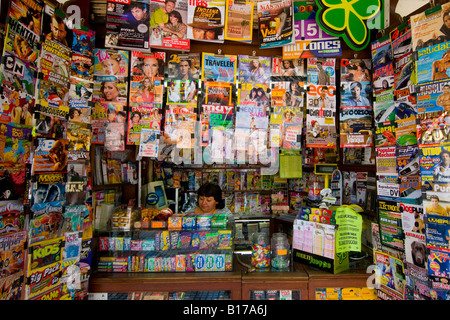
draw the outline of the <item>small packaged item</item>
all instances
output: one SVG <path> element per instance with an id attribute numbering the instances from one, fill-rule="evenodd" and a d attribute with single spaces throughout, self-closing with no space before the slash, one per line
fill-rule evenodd
<path id="1" fill-rule="evenodd" d="M 168 218 L 168 229 L 171 230 L 181 230 L 182 228 L 182 219 L 184 215 L 185 214 L 174 214 Z"/>
<path id="2" fill-rule="evenodd" d="M 219 238 L 219 233 L 217 232 L 207 232 L 206 236 L 207 248 L 212 249 L 212 248 L 216 248 L 218 246 Z"/>
<path id="3" fill-rule="evenodd" d="M 180 255 L 176 255 L 176 266 L 175 271 L 179 272 L 183 272 L 186 271 L 186 255 L 178 254 Z"/>
<path id="4" fill-rule="evenodd" d="M 108 238 L 106 237 L 99 237 L 99 250 L 102 251 L 107 251 L 108 249 L 108 243 L 109 245 Z"/>
<path id="5" fill-rule="evenodd" d="M 187 256 L 186 254 L 186 271 L 190 272 L 195 271 L 194 266 L 195 255 L 188 254 Z"/>
<path id="6" fill-rule="evenodd" d="M 207 230 L 211 229 L 211 220 L 212 216 L 210 215 L 198 215 L 196 219 L 196 224 L 197 230 Z"/>
<path id="7" fill-rule="evenodd" d="M 131 237 L 124 237 L 123 240 L 123 250 L 126 251 L 130 251 L 131 243 Z"/>
<path id="8" fill-rule="evenodd" d="M 130 247 L 131 251 L 141 251 L 142 249 L 142 241 L 144 240 L 139 240 L 140 239 L 136 240 L 131 240 L 131 245 Z"/>
<path id="9" fill-rule="evenodd" d="M 207 249 L 208 247 L 208 245 L 206 239 L 206 232 L 202 231 L 203 232 L 199 232 L 199 249 L 202 250 Z"/>
<path id="10" fill-rule="evenodd" d="M 191 244 L 191 239 L 192 233 L 190 232 L 185 232 L 181 231 L 178 238 L 177 249 L 189 249 L 189 248 Z"/>
<path id="11" fill-rule="evenodd" d="M 218 243 L 218 247 L 216 248 L 223 249 L 230 249 L 232 244 L 232 237 L 231 230 L 219 230 L 218 232 L 219 238 Z"/>
<path id="12" fill-rule="evenodd" d="M 192 233 L 191 244 L 191 248 L 194 249 L 199 249 L 200 241 L 199 236 L 199 232 L 194 232 Z"/>
<path id="13" fill-rule="evenodd" d="M 196 216 L 192 215 L 186 215 L 182 217 L 182 230 L 195 230 L 196 226 Z"/>
<path id="14" fill-rule="evenodd" d="M 180 232 L 178 231 L 170 231 L 170 249 L 175 249 L 177 248 L 178 240 Z"/>
<path id="15" fill-rule="evenodd" d="M 225 229 L 227 225 L 227 222 L 228 218 L 227 214 L 214 214 L 211 220 L 211 229 Z"/>
<path id="16" fill-rule="evenodd" d="M 209 254 L 205 255 L 205 271 L 214 271 L 215 263 L 215 254 Z"/>
<path id="17" fill-rule="evenodd" d="M 225 254 L 215 254 L 214 257 L 214 271 L 225 271 Z"/>
<path id="18" fill-rule="evenodd" d="M 170 246 L 170 237 L 169 232 L 168 230 L 164 230 L 163 232 L 162 230 L 161 243 L 160 249 L 164 251 L 164 250 L 168 250 Z"/>
<path id="19" fill-rule="evenodd" d="M 154 251 L 155 249 L 155 240 L 153 239 L 143 239 L 142 242 L 142 250 L 145 251 Z"/>

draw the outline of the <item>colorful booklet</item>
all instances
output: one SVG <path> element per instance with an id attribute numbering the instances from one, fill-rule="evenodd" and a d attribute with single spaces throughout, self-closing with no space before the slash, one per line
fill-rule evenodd
<path id="1" fill-rule="evenodd" d="M 283 0 L 278 2 L 263 1 L 258 2 L 257 6 L 259 30 L 259 43 L 261 49 L 266 48 L 280 47 L 295 42 L 294 33 L 294 13 L 293 2 L 290 0 Z"/>
<path id="2" fill-rule="evenodd" d="M 237 66 L 237 55 L 219 55 L 211 53 L 202 52 L 202 81 L 213 81 L 222 82 L 235 83 L 236 72 Z"/>
<path id="3" fill-rule="evenodd" d="M 227 0 L 226 7 L 226 20 L 224 32 L 225 32 L 224 38 L 227 40 L 246 42 L 251 43 L 252 39 L 253 29 L 253 14 L 254 2 L 243 1 Z"/>
<path id="4" fill-rule="evenodd" d="M 238 79 L 240 83 L 259 83 L 261 84 L 270 82 L 271 70 L 271 57 L 265 56 L 260 56 L 238 55 L 239 62 L 238 69 Z"/>
<path id="5" fill-rule="evenodd" d="M 188 23 L 187 35 L 188 39 L 200 41 L 205 41 L 213 43 L 224 43 L 224 32 L 226 9 L 226 0 L 203 0 L 205 1 L 193 2 L 189 2 L 188 7 L 188 12 L 187 25 Z"/>

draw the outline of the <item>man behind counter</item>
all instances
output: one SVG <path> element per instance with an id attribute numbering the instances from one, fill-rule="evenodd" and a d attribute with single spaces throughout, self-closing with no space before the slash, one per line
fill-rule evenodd
<path id="1" fill-rule="evenodd" d="M 204 214 L 219 214 L 223 213 L 231 215 L 231 212 L 225 206 L 224 200 L 222 198 L 222 190 L 218 185 L 210 183 L 206 183 L 199 188 L 197 192 L 198 197 L 197 200 L 198 204 L 194 209 L 187 212 L 187 213 Z"/>

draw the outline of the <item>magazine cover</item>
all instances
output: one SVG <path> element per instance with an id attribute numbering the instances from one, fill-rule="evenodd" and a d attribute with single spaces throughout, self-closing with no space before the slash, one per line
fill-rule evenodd
<path id="1" fill-rule="evenodd" d="M 238 55 L 239 62 L 238 67 L 239 72 L 238 75 L 238 79 L 240 83 L 245 83 L 249 82 L 262 84 L 265 83 L 269 83 L 271 74 L 271 57 L 265 56 L 260 56 Z"/>
<path id="2" fill-rule="evenodd" d="M 131 103 L 144 104 L 142 103 L 151 104 L 157 104 L 161 105 L 163 101 L 163 93 L 164 79 L 160 77 L 136 76 L 132 76 L 132 79 L 130 83 L 130 91 L 129 102 Z"/>
<path id="3" fill-rule="evenodd" d="M 238 106 L 253 106 L 264 107 L 267 112 L 271 104 L 270 98 L 270 89 L 267 84 L 246 82 L 248 83 L 241 83 L 238 92 L 238 97 L 237 102 Z"/>
<path id="4" fill-rule="evenodd" d="M 128 119 L 128 125 L 127 144 L 134 144 L 138 145 L 142 129 L 145 128 L 155 130 L 161 130 L 161 109 L 157 107 L 149 105 L 144 104 L 139 106 L 131 106 Z"/>
<path id="5" fill-rule="evenodd" d="M 419 113 L 439 111 L 446 111 L 450 110 L 450 100 L 447 99 L 450 97 L 450 79 L 445 79 L 421 83 L 418 84 L 416 89 L 417 95 L 417 112 Z"/>
<path id="6" fill-rule="evenodd" d="M 449 225 L 450 223 L 450 217 L 446 216 L 448 208 L 444 206 L 449 204 L 443 204 L 435 199 L 431 199 L 431 202 L 425 199 L 423 204 L 424 208 L 425 217 L 426 231 L 426 240 L 428 246 L 436 247 L 446 249 L 450 249 L 450 246 L 448 240 L 448 233 L 450 229 Z"/>
<path id="7" fill-rule="evenodd" d="M 107 0 L 106 21 L 106 26 L 105 47 L 119 48 L 131 50 L 140 50 L 149 51 L 149 35 L 150 13 L 149 0 L 127 1 L 121 1 Z"/>
<path id="8" fill-rule="evenodd" d="M 71 59 L 71 63 L 70 76 L 85 80 L 92 81 L 94 73 L 94 60 L 92 56 L 88 56 L 76 53 L 72 53 Z"/>
<path id="9" fill-rule="evenodd" d="M 382 294 L 385 299 L 394 300 L 404 300 L 405 280 L 405 276 L 404 272 L 403 263 L 401 260 L 387 254 L 379 251 L 374 251 L 374 259 L 377 265 L 376 270 L 376 284 L 380 287 L 378 287 L 381 292 L 378 295 Z"/>
<path id="10" fill-rule="evenodd" d="M 128 77 L 129 51 L 120 50 L 106 49 L 101 49 L 95 48 L 94 57 L 94 76 L 107 76 Z"/>
<path id="11" fill-rule="evenodd" d="M 168 58 L 168 79 L 192 80 L 196 80 L 200 79 L 200 53 L 171 53 Z"/>
<path id="12" fill-rule="evenodd" d="M 335 92 L 336 88 L 333 86 L 320 86 L 313 84 L 308 84 L 307 99 L 307 106 L 306 129 L 307 133 L 306 138 L 306 146 L 314 148 L 336 148 L 336 127 L 335 123 L 336 101 Z"/>
<path id="13" fill-rule="evenodd" d="M 9 17 L 17 21 L 21 24 L 26 28 L 35 34 L 40 36 L 42 33 L 42 15 L 43 7 L 41 1 L 31 0 L 12 0 L 9 7 L 8 16 Z"/>
<path id="14" fill-rule="evenodd" d="M 371 59 L 340 59 L 340 82 L 351 82 L 355 81 L 362 82 L 371 82 L 371 73 L 372 63 Z"/>
<path id="15" fill-rule="evenodd" d="M 127 105 L 127 100 L 128 82 L 125 77 L 109 76 L 95 76 L 94 79 L 92 101 L 98 101 L 120 103 L 123 105 Z"/>
<path id="16" fill-rule="evenodd" d="M 0 227 L 0 235 L 3 235 L 12 233 L 16 233 L 24 230 L 25 224 L 25 219 L 23 199 L 24 193 L 19 200 L 14 200 L 7 198 L 3 195 L 2 198 L 4 198 L 0 202 L 0 221 L 3 223 Z M 3 191 L 7 194 L 9 189 Z"/>
<path id="17" fill-rule="evenodd" d="M 202 52 L 202 81 L 213 81 L 222 82 L 235 83 L 235 79 L 237 66 L 237 55 L 217 55 L 212 53 L 208 53 Z"/>
<path id="18" fill-rule="evenodd" d="M 40 71 L 42 74 L 42 78 L 39 78 L 44 80 L 60 86 L 66 87 L 69 85 L 71 69 L 71 50 L 67 47 L 61 45 L 57 42 L 46 39 L 42 44 L 41 56 L 40 63 Z"/>
<path id="19" fill-rule="evenodd" d="M 418 58 L 416 63 L 417 67 L 417 82 L 421 83 L 450 78 L 450 67 L 447 63 L 448 59 L 450 45 L 450 41 L 444 43 L 440 43 L 433 46 L 418 50 L 417 53 Z"/>
<path id="20" fill-rule="evenodd" d="M 70 48 L 73 40 L 73 35 L 70 28 L 67 23 L 68 21 L 65 14 L 48 1 L 44 1 L 45 4 L 42 16 L 42 33 L 46 41 L 47 40 L 51 40 L 55 41 L 68 48 Z"/>
<path id="21" fill-rule="evenodd" d="M 395 121 L 395 116 L 394 95 L 393 90 L 388 90 L 376 95 L 375 100 L 373 104 L 375 124 L 387 122 L 391 122 Z"/>
<path id="22" fill-rule="evenodd" d="M 253 14 L 254 4 L 253 2 L 228 0 L 226 2 L 226 15 L 224 32 L 224 36 L 225 40 L 239 41 L 243 42 L 247 42 L 251 43 L 252 39 L 253 29 Z"/>
<path id="23" fill-rule="evenodd" d="M 80 155 L 83 153 L 85 158 L 89 158 L 90 142 L 91 144 L 90 138 L 91 132 L 89 124 L 78 122 L 69 121 L 67 127 L 67 138 L 69 141 L 68 146 L 69 156 L 76 154 Z M 124 119 L 122 122 L 125 121 L 125 116 Z"/>
<path id="24" fill-rule="evenodd" d="M 31 210 L 32 215 L 30 218 L 29 231 L 28 235 L 30 244 L 31 243 L 48 239 L 54 239 L 60 235 L 60 231 L 63 221 L 63 216 L 64 202 L 60 201 L 55 202 L 51 202 L 32 205 Z"/>
<path id="25" fill-rule="evenodd" d="M 86 201 L 86 194 L 87 196 L 86 186 L 87 182 L 85 181 L 75 181 L 71 181 L 66 183 L 66 201 L 65 205 L 68 206 L 80 205 L 84 205 Z M 113 183 L 119 183 L 122 181 L 117 181 L 119 182 L 110 182 Z"/>
<path id="26" fill-rule="evenodd" d="M 203 82 L 205 90 L 205 95 L 204 103 L 211 105 L 233 105 L 232 96 L 232 84 L 228 83 L 208 81 L 209 82 Z"/>
<path id="27" fill-rule="evenodd" d="M 380 147 L 395 146 L 396 144 L 396 137 L 395 139 L 396 131 L 396 126 L 395 122 L 387 121 L 385 122 L 380 122 L 375 125 L 375 132 L 374 137 L 375 143 L 375 147 Z"/>
<path id="28" fill-rule="evenodd" d="M 78 54 L 86 56 L 94 56 L 95 38 L 95 31 L 88 29 L 84 27 L 79 28 L 81 29 L 72 29 L 73 36 L 73 40 L 71 46 L 73 54 Z"/>
<path id="29" fill-rule="evenodd" d="M 419 159 L 422 181 L 430 181 L 443 183 L 446 182 L 450 182 L 450 145 L 447 143 L 440 144 L 432 144 L 423 146 L 419 149 L 420 161 Z"/>
<path id="30" fill-rule="evenodd" d="M 21 168 L 14 169 L 10 168 L 4 168 L 0 169 L 0 200 L 7 200 L 11 203 L 11 200 L 15 200 L 27 198 L 25 193 L 28 193 L 28 182 L 26 179 L 26 168 L 25 167 Z"/>
<path id="31" fill-rule="evenodd" d="M 282 77 L 292 76 L 305 77 L 306 73 L 305 68 L 306 62 L 305 64 L 305 59 L 300 58 L 298 59 L 285 59 L 276 56 L 272 58 L 272 76 L 284 76 Z"/>
<path id="32" fill-rule="evenodd" d="M 363 106 L 370 106 L 372 105 L 371 101 L 372 97 L 372 88 L 370 82 L 362 82 L 354 81 L 352 82 L 347 82 L 341 83 L 341 105 L 346 107 Z"/>
<path id="33" fill-rule="evenodd" d="M 444 21 L 444 13 L 450 11 L 450 3 L 445 3 L 410 17 L 412 41 L 412 50 L 415 51 L 446 41 L 450 41 L 450 35 L 449 30 Z"/>
<path id="34" fill-rule="evenodd" d="M 158 154 L 159 143 L 160 135 L 160 130 L 156 130 L 148 128 L 141 128 L 139 146 L 138 156 L 145 157 L 149 157 L 156 158 Z"/>
<path id="35" fill-rule="evenodd" d="M 220 130 L 232 128 L 235 115 L 234 106 L 206 105 L 202 105 L 202 109 L 200 118 L 202 126 L 201 125 L 202 141 L 202 146 L 207 146 L 213 138 L 212 132 L 215 128 Z"/>
<path id="36" fill-rule="evenodd" d="M 36 69 L 14 56 L 8 53 L 5 53 L 2 58 L 3 62 L 1 65 L 0 83 L 1 83 L 3 87 L 8 86 L 16 91 L 21 95 L 27 94 L 32 97 L 35 93 L 36 75 Z"/>
<path id="37" fill-rule="evenodd" d="M 372 110 L 371 106 L 342 106 L 340 109 L 340 147 L 369 147 L 373 145 L 373 139 L 372 132 L 373 134 L 372 121 Z"/>
<path id="38" fill-rule="evenodd" d="M 256 106 L 238 106 L 235 118 L 235 128 L 246 128 L 255 130 L 258 129 L 263 129 L 268 130 L 268 116 L 266 112 L 265 108 Z"/>
<path id="39" fill-rule="evenodd" d="M 205 41 L 213 43 L 224 43 L 224 30 L 226 15 L 226 0 L 205 0 L 201 2 L 190 2 L 188 5 L 188 15 L 187 22 L 188 26 L 187 33 L 187 38 L 192 40 Z"/>
<path id="40" fill-rule="evenodd" d="M 290 0 L 284 0 L 279 2 L 263 1 L 257 3 L 258 20 L 259 30 L 259 43 L 261 49 L 267 48 L 280 47 L 294 42 L 294 21 L 293 2 Z"/>
<path id="41" fill-rule="evenodd" d="M 167 103 L 172 104 L 197 104 L 198 94 L 198 80 L 184 80 L 172 79 L 167 81 Z M 206 87 L 207 91 L 209 87 Z"/>
<path id="42" fill-rule="evenodd" d="M 65 201 L 65 175 L 62 173 L 51 173 L 49 174 L 45 173 L 43 174 L 38 174 L 34 175 L 32 184 L 32 196 L 30 204 L 32 206 L 35 204 L 39 204 L 57 201 Z"/>
<path id="43" fill-rule="evenodd" d="M 10 123 L 11 124 L 1 124 L 0 127 L 1 130 L 0 137 L 3 140 L 0 146 L 0 163 L 5 167 L 23 167 L 30 162 L 31 138 L 32 131 L 31 127 L 23 127 L 23 126 Z"/>
<path id="44" fill-rule="evenodd" d="M 387 147 L 376 147 L 376 157 L 377 175 L 397 175 L 398 173 L 397 169 L 396 148 L 395 146 L 391 146 Z M 383 193 L 379 189 L 379 194 L 383 196 L 394 196 L 388 191 Z M 398 196 L 398 194 L 395 195 Z"/>
<path id="45" fill-rule="evenodd" d="M 123 103 L 101 101 L 97 101 L 94 105 L 91 115 L 91 143 L 96 144 L 103 144 L 105 137 L 105 131 L 104 131 L 106 123 L 112 122 L 116 119 L 126 121 L 126 113 L 124 109 Z"/>
<path id="46" fill-rule="evenodd" d="M 189 51 L 190 49 L 190 41 L 188 38 L 188 1 L 174 1 L 154 0 L 150 0 L 150 46 L 154 48 Z"/>
<path id="47" fill-rule="evenodd" d="M 3 99 L 1 103 L 2 105 L 2 110 L 0 113 L 0 122 L 5 123 L 9 123 L 20 124 L 30 126 L 32 125 L 32 112 L 36 109 L 35 104 L 35 100 L 30 96 L 24 93 L 20 93 L 20 95 L 18 91 L 13 90 L 7 86 L 1 86 Z"/>
<path id="48" fill-rule="evenodd" d="M 394 87 L 400 89 L 406 87 L 416 82 L 416 74 L 413 62 L 412 61 L 412 53 L 411 32 L 409 20 L 408 23 L 404 23 L 392 31 L 390 33 L 391 45 L 393 54 L 394 74 Z"/>
<path id="49" fill-rule="evenodd" d="M 308 83 L 311 83 L 319 85 L 336 85 L 336 67 L 335 63 L 336 63 L 334 58 L 321 59 L 317 58 L 307 58 L 307 79 Z"/>
<path id="50" fill-rule="evenodd" d="M 173 105 L 168 105 L 168 107 L 165 111 L 164 134 L 163 132 L 164 139 L 164 143 L 166 144 L 175 146 L 177 144 L 179 135 L 178 131 L 180 121 L 189 121 L 193 123 L 197 120 L 197 114 L 192 106 L 181 104 L 180 105 L 172 104 Z M 209 123 L 205 123 L 207 124 L 202 124 L 204 129 L 207 130 Z M 190 127 L 190 125 L 187 126 Z"/>
<path id="51" fill-rule="evenodd" d="M 41 101 L 41 104 L 34 107 L 35 127 L 36 133 L 40 136 L 52 137 L 57 138 L 64 138 L 66 134 L 67 118 L 70 113 L 69 107 L 61 105 L 56 103 Z"/>
<path id="52" fill-rule="evenodd" d="M 404 147 L 413 145 L 417 145 L 416 124 L 416 118 L 413 114 L 411 117 L 399 120 L 396 120 L 396 127 L 397 125 L 396 133 L 396 137 L 397 147 Z"/>
<path id="53" fill-rule="evenodd" d="M 272 92 L 272 102 L 281 105 L 297 107 L 302 107 L 304 104 L 305 88 L 305 84 L 302 77 L 272 77 L 271 87 L 272 87 L 271 94 Z"/>
<path id="54" fill-rule="evenodd" d="M 166 56 L 166 52 L 155 52 L 147 53 L 136 51 L 131 51 L 131 77 L 139 76 L 158 77 L 164 77 L 164 67 Z"/>
<path id="55" fill-rule="evenodd" d="M 436 143 L 450 142 L 450 139 L 448 138 L 448 134 L 450 130 L 450 120 L 448 116 L 449 112 L 439 111 L 434 112 L 422 113 L 417 115 L 417 119 L 418 119 L 416 128 L 417 140 L 419 146 Z"/>
<path id="56" fill-rule="evenodd" d="M 448 193 L 449 187 L 449 186 L 448 182 L 440 182 L 434 181 L 428 180 L 430 181 L 424 181 L 422 185 L 422 189 L 424 194 L 424 199 L 427 199 L 431 202 L 432 197 L 437 197 L 439 201 L 441 201 L 445 203 L 450 203 L 450 193 Z"/>
<path id="57" fill-rule="evenodd" d="M 49 82 L 41 79 L 38 84 L 39 90 L 37 97 L 41 105 L 46 103 L 45 102 L 54 104 L 59 105 L 68 106 L 69 98 L 68 94 L 69 92 L 69 84 L 63 86 L 53 82 Z"/>
<path id="58" fill-rule="evenodd" d="M 16 274 L 25 269 L 25 261 L 26 247 L 25 249 L 26 241 L 26 231 L 21 232 L 17 232 L 13 234 L 7 235 L 2 234 L 0 237 L 0 258 L 4 263 L 2 266 L 2 272 L 0 278 L 5 278 L 8 276 Z M 2 299 L 3 297 L 3 291 L 2 293 Z"/>
<path id="59" fill-rule="evenodd" d="M 68 154 L 68 146 L 69 140 L 63 139 L 37 138 L 34 149 L 33 168 L 33 173 L 40 172 L 63 172 L 67 170 Z"/>
<path id="60" fill-rule="evenodd" d="M 18 21 L 11 17 L 9 18 L 6 31 L 4 47 L 4 51 L 11 54 L 24 61 L 36 68 L 37 66 L 37 60 L 40 53 L 40 36 L 25 28 Z"/>
<path id="61" fill-rule="evenodd" d="M 93 92 L 93 83 L 88 81 L 81 80 L 77 78 L 71 77 L 70 83 L 69 94 L 69 116 L 68 120 L 76 122 L 90 123 L 91 111 L 91 104 Z"/>

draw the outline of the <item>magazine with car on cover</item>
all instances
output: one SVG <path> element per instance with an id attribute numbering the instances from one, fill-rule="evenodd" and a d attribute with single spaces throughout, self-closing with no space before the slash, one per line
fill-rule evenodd
<path id="1" fill-rule="evenodd" d="M 249 82 L 254 83 L 259 83 L 261 84 L 270 82 L 271 70 L 271 57 L 265 56 L 260 56 L 238 55 L 239 62 L 238 67 L 238 79 L 240 83 L 245 83 Z"/>
<path id="2" fill-rule="evenodd" d="M 253 14 L 254 4 L 253 2 L 243 1 L 227 0 L 226 5 L 226 12 L 225 27 L 224 31 L 225 33 L 224 38 L 227 40 L 246 42 L 251 43 L 252 39 L 253 29 Z"/>
<path id="3" fill-rule="evenodd" d="M 283 0 L 278 2 L 264 1 L 257 2 L 258 21 L 259 29 L 259 43 L 261 49 L 267 48 L 280 47 L 295 42 L 294 31 L 294 13 L 293 2 L 290 0 Z"/>
<path id="4" fill-rule="evenodd" d="M 168 57 L 168 79 L 192 80 L 196 80 L 200 79 L 200 60 L 201 58 L 200 53 L 189 53 L 170 53 Z"/>
<path id="5" fill-rule="evenodd" d="M 235 79 L 237 66 L 237 55 L 219 55 L 211 53 L 202 52 L 202 81 L 213 81 L 222 82 L 235 83 Z"/>
<path id="6" fill-rule="evenodd" d="M 340 106 L 340 147 L 369 147 L 373 145 L 372 111 L 372 106 Z"/>
<path id="7" fill-rule="evenodd" d="M 205 1 L 193 2 L 189 2 L 188 7 L 188 14 L 187 23 L 188 27 L 187 32 L 187 38 L 190 39 L 200 41 L 205 41 L 213 43 L 224 43 L 224 31 L 226 16 L 226 0 L 203 0 Z"/>
<path id="8" fill-rule="evenodd" d="M 107 0 L 106 21 L 106 26 L 105 47 L 118 48 L 132 50 L 140 50 L 149 51 L 149 37 L 150 11 L 149 0 L 127 1 L 121 1 Z"/>
<path id="9" fill-rule="evenodd" d="M 150 47 L 163 49 L 190 51 L 190 41 L 187 34 L 188 26 L 188 1 L 178 1 L 167 3 L 163 0 L 150 0 Z"/>

